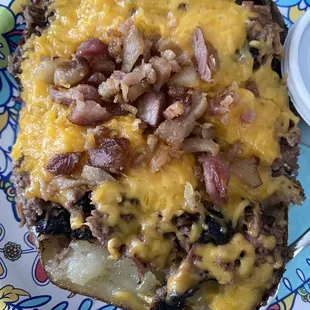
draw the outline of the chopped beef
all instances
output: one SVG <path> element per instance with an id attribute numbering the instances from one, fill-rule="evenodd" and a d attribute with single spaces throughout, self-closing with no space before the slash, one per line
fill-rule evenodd
<path id="1" fill-rule="evenodd" d="M 105 138 L 107 139 L 102 139 L 101 144 L 99 148 L 94 148 L 89 150 L 89 160 L 91 165 L 95 167 L 100 168 L 110 173 L 119 173 L 123 171 L 126 163 L 128 159 L 127 156 L 129 148 L 129 140 L 123 138 L 115 139 L 111 139 Z"/>
<path id="2" fill-rule="evenodd" d="M 55 154 L 47 163 L 47 170 L 54 174 L 55 175 L 69 175 L 72 173 L 79 163 L 85 152 L 68 152 L 70 153 Z"/>
<path id="3" fill-rule="evenodd" d="M 86 84 L 80 84 L 76 86 L 66 90 L 60 90 L 54 87 L 50 87 L 50 96 L 51 100 L 57 103 L 61 103 L 61 104 L 69 106 L 70 105 L 76 101 L 86 101 L 90 100 L 94 101 L 98 103 L 101 103 L 101 98 L 98 92 L 97 88 L 94 87 Z"/>
<path id="4" fill-rule="evenodd" d="M 139 118 L 152 127 L 157 127 L 162 120 L 163 119 L 163 115 L 162 114 L 164 110 L 166 103 L 166 97 L 164 93 L 154 92 L 149 92 L 139 97 L 136 104 L 138 110 L 138 114 L 137 114 Z"/>
<path id="5" fill-rule="evenodd" d="M 231 172 L 240 178 L 243 182 L 251 187 L 256 188 L 262 185 L 262 181 L 259 172 L 258 168 L 260 162 L 258 158 L 254 156 L 250 157 L 249 157 L 242 159 L 237 159 L 232 162 L 229 167 Z"/>
<path id="6" fill-rule="evenodd" d="M 141 54 L 142 56 L 144 49 L 144 41 L 142 36 L 137 27 L 133 22 L 132 20 L 131 20 L 126 21 L 131 23 L 130 24 L 128 31 L 124 34 L 123 51 L 123 55 L 122 70 L 127 73 L 130 72 L 138 59 Z"/>
<path id="7" fill-rule="evenodd" d="M 70 61 L 64 62 L 62 62 L 58 64 L 54 73 L 54 83 L 56 86 L 69 88 L 67 87 L 69 86 L 73 86 L 79 83 L 87 77 L 90 73 L 90 68 L 88 64 L 84 58 L 77 56 Z"/>
<path id="8" fill-rule="evenodd" d="M 228 184 L 230 177 L 229 167 L 227 163 L 222 160 L 219 156 L 213 156 L 210 154 L 206 154 L 199 157 L 198 159 L 201 164 L 203 168 L 204 180 L 207 193 L 209 194 L 212 201 L 216 206 L 220 206 L 227 202 L 227 194 Z"/>
<path id="9" fill-rule="evenodd" d="M 89 101 L 78 101 L 75 106 L 71 113 L 69 114 L 68 119 L 71 123 L 82 126 L 95 126 L 103 123 L 109 119 L 110 119 L 111 115 L 107 110 L 105 107 L 103 107 L 96 102 L 91 100 L 87 100 Z"/>
<path id="10" fill-rule="evenodd" d="M 36 222 L 37 216 L 41 216 L 48 205 L 43 199 L 37 198 L 30 198 L 28 199 L 24 199 L 22 202 L 22 209 L 25 220 L 28 226 L 34 226 Z"/>
<path id="11" fill-rule="evenodd" d="M 112 231 L 111 227 L 108 226 L 107 222 L 107 215 L 104 215 L 106 214 L 100 212 L 100 211 L 96 209 L 91 212 L 91 216 L 87 217 L 86 221 L 91 231 L 92 235 L 93 236 L 98 239 L 98 240 L 102 245 L 106 245 L 110 235 Z"/>
<path id="12" fill-rule="evenodd" d="M 26 172 L 19 172 L 13 169 L 13 171 L 11 177 L 11 181 L 14 185 L 16 189 L 16 192 L 18 196 L 21 196 L 23 191 L 26 187 L 30 185 L 30 177 L 28 173 Z"/>
<path id="13" fill-rule="evenodd" d="M 212 74 L 220 69 L 220 65 L 218 55 L 216 50 L 213 45 L 209 42 L 205 40 L 203 33 L 201 28 L 197 27 L 194 32 L 192 38 L 192 45 L 198 66 L 198 71 L 200 76 L 202 80 L 206 81 L 208 83 L 213 83 L 213 78 Z"/>

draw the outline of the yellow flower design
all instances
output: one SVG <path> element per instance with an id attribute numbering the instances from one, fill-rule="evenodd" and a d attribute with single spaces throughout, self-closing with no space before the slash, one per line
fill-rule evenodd
<path id="1" fill-rule="evenodd" d="M 0 289 L 0 310 L 8 310 L 9 308 L 8 303 L 12 303 L 18 301 L 20 296 L 30 296 L 30 294 L 24 290 L 16 288 L 15 288 L 11 285 L 6 285 Z"/>

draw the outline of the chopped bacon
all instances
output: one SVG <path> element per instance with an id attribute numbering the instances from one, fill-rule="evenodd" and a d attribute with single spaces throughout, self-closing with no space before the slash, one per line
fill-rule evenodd
<path id="1" fill-rule="evenodd" d="M 78 84 L 88 76 L 90 72 L 90 68 L 88 64 L 84 58 L 82 57 L 77 56 L 70 61 L 60 63 L 57 66 L 54 73 L 54 83 L 56 86 L 65 87 L 67 88 L 74 85 Z"/>
<path id="2" fill-rule="evenodd" d="M 161 169 L 167 162 L 171 161 L 171 157 L 169 153 L 169 148 L 168 146 L 160 145 L 156 150 L 150 162 L 150 171 L 153 173 L 155 173 L 161 170 Z"/>
<path id="3" fill-rule="evenodd" d="M 136 84 L 129 87 L 128 94 L 128 99 L 130 102 L 134 102 L 135 100 L 146 92 L 147 92 L 148 88 L 145 87 L 140 84 Z"/>
<path id="4" fill-rule="evenodd" d="M 47 163 L 47 170 L 54 174 L 55 175 L 70 175 L 77 166 L 80 160 L 83 156 L 85 152 L 69 152 L 67 153 L 57 154 L 52 157 Z"/>
<path id="5" fill-rule="evenodd" d="M 228 196 L 227 198 L 227 193 L 228 185 L 230 177 L 229 167 L 227 163 L 222 160 L 219 156 L 213 156 L 210 154 L 206 154 L 199 157 L 199 160 L 203 168 L 204 180 L 207 193 L 209 194 L 212 201 L 216 206 L 220 206 L 227 202 Z"/>
<path id="6" fill-rule="evenodd" d="M 118 37 L 113 37 L 115 38 L 111 38 L 110 43 L 109 41 L 108 49 L 110 56 L 114 58 L 116 62 L 117 63 L 121 63 L 123 58 L 123 42 L 122 38 Z"/>
<path id="7" fill-rule="evenodd" d="M 95 126 L 101 124 L 106 121 L 111 117 L 111 115 L 107 110 L 107 109 L 103 107 L 96 102 L 94 101 L 89 100 L 87 101 L 77 101 L 76 105 L 68 117 L 69 121 L 77 125 L 84 126 Z"/>
<path id="8" fill-rule="evenodd" d="M 184 114 L 184 107 L 181 103 L 180 101 L 176 101 L 167 108 L 163 113 L 165 119 L 170 120 L 180 116 Z"/>
<path id="9" fill-rule="evenodd" d="M 127 73 L 131 71 L 134 65 L 138 59 L 141 54 L 142 56 L 144 49 L 144 40 L 135 24 L 132 21 L 131 24 L 127 33 L 125 34 L 123 50 L 123 57 L 122 70 Z"/>
<path id="10" fill-rule="evenodd" d="M 153 127 L 157 127 L 162 119 L 162 113 L 165 107 L 166 103 L 166 98 L 164 94 L 165 93 L 150 92 L 141 96 L 137 101 L 138 117 L 142 120 L 149 125 Z"/>
<path id="11" fill-rule="evenodd" d="M 103 99 L 110 99 L 114 96 L 120 92 L 120 87 L 122 78 L 125 76 L 125 73 L 121 71 L 114 71 L 114 73 L 104 82 L 99 86 L 98 91 L 100 95 L 101 95 Z"/>
<path id="12" fill-rule="evenodd" d="M 171 66 L 168 61 L 167 61 L 163 58 L 156 56 L 152 58 L 151 57 L 150 62 L 151 64 L 156 73 L 156 89 L 159 90 L 163 85 L 165 83 L 168 81 L 171 75 L 172 70 Z"/>
<path id="13" fill-rule="evenodd" d="M 254 122 L 256 118 L 256 114 L 253 110 L 249 109 L 245 109 L 241 115 L 240 116 L 241 120 L 246 123 L 249 123 L 250 124 Z"/>
<path id="14" fill-rule="evenodd" d="M 208 83 L 212 83 L 213 81 L 212 73 L 218 71 L 220 66 L 218 55 L 216 50 L 212 44 L 204 39 L 204 36 L 201 28 L 197 27 L 194 32 L 192 36 L 192 46 L 194 50 L 195 57 L 198 64 L 198 71 L 200 76 L 202 80 L 206 81 Z"/>
<path id="15" fill-rule="evenodd" d="M 100 40 L 97 38 L 90 38 L 80 44 L 77 50 L 76 54 L 83 57 L 106 54 L 108 53 L 108 46 Z"/>
<path id="16" fill-rule="evenodd" d="M 256 188 L 262 185 L 262 181 L 259 172 L 258 168 L 260 162 L 258 158 L 254 156 L 242 159 L 238 159 L 234 161 L 230 164 L 230 171 L 237 176 L 245 183 L 254 188 Z"/>
<path id="17" fill-rule="evenodd" d="M 107 79 L 103 73 L 99 72 L 96 72 L 92 74 L 87 81 L 87 83 L 96 87 L 99 87 L 100 84 L 106 81 L 106 79 Z"/>
<path id="18" fill-rule="evenodd" d="M 94 87 L 86 84 L 80 84 L 67 90 L 59 90 L 53 87 L 50 88 L 50 96 L 51 100 L 57 103 L 61 103 L 61 104 L 69 106 L 70 105 L 74 102 L 79 100 L 82 101 L 86 101 L 91 100 L 95 101 L 99 104 L 101 102 L 101 98 L 98 92 L 97 88 Z"/>
<path id="19" fill-rule="evenodd" d="M 193 138 L 188 138 L 183 141 L 183 143 L 182 150 L 189 153 L 206 152 L 208 152 L 215 156 L 219 153 L 220 149 L 219 145 L 216 143 L 211 139 L 206 139 L 195 137 Z"/>
<path id="20" fill-rule="evenodd" d="M 125 164 L 128 159 L 129 144 L 129 140 L 124 138 L 114 139 L 107 139 L 101 139 L 101 144 L 99 148 L 94 148 L 89 150 L 89 160 L 91 165 L 95 167 L 100 168 L 110 173 L 119 173 L 123 171 L 125 167 Z"/>

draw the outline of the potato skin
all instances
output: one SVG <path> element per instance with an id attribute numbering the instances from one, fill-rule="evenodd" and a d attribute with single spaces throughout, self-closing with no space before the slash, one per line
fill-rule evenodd
<path id="1" fill-rule="evenodd" d="M 46 15 L 47 9 L 50 3 L 50 0 L 42 0 L 35 3 L 30 2 L 25 8 L 25 11 L 28 15 L 26 19 L 26 27 L 22 38 L 14 54 L 10 58 L 8 68 L 10 72 L 16 79 L 21 91 L 22 89 L 22 84 L 18 77 L 21 72 L 21 66 L 23 51 L 23 46 L 27 40 L 33 33 L 39 36 L 44 29 L 44 28 L 48 27 L 52 17 Z M 34 231 L 33 227 L 29 227 L 30 233 L 33 235 L 38 252 L 44 268 L 52 283 L 59 287 L 70 291 L 74 293 L 85 295 L 95 298 L 125 309 L 134 310 L 134 309 L 131 305 L 123 303 L 116 303 L 112 300 L 104 300 L 103 296 L 98 296 L 90 293 L 81 286 L 71 283 L 68 281 L 53 281 L 52 276 L 46 268 L 48 262 L 57 252 L 61 252 L 70 241 L 69 239 L 65 237 L 59 242 L 53 242 L 54 238 L 39 240 L 37 235 Z M 270 6 L 274 22 L 275 22 L 284 30 L 281 34 L 281 43 L 283 44 L 288 32 L 288 29 L 278 8 L 272 0 L 254 0 L 254 3 L 260 5 L 266 5 Z M 285 270 L 285 266 L 274 274 L 274 285 L 265 292 L 263 299 L 257 308 L 266 304 L 267 299 L 276 291 L 278 284 Z M 288 205 L 283 209 L 285 221 L 288 221 Z M 287 240 L 287 226 L 283 232 L 285 243 L 284 248 L 286 248 Z M 236 0 L 236 3 L 240 4 L 243 2 Z M 287 260 L 287 255 L 284 256 L 284 260 Z M 39 20 L 37 12 L 39 12 L 40 19 Z M 44 18 L 42 21 L 42 15 L 43 14 Z"/>

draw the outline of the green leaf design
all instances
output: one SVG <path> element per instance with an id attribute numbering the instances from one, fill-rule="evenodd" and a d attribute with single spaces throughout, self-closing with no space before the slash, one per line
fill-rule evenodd
<path id="1" fill-rule="evenodd" d="M 8 57 L 10 53 L 10 50 L 8 44 L 2 34 L 6 33 L 10 31 L 14 28 L 15 23 L 14 18 L 14 16 L 12 12 L 6 8 L 2 6 L 0 6 L 0 68 L 4 68 L 7 66 L 8 62 Z"/>

